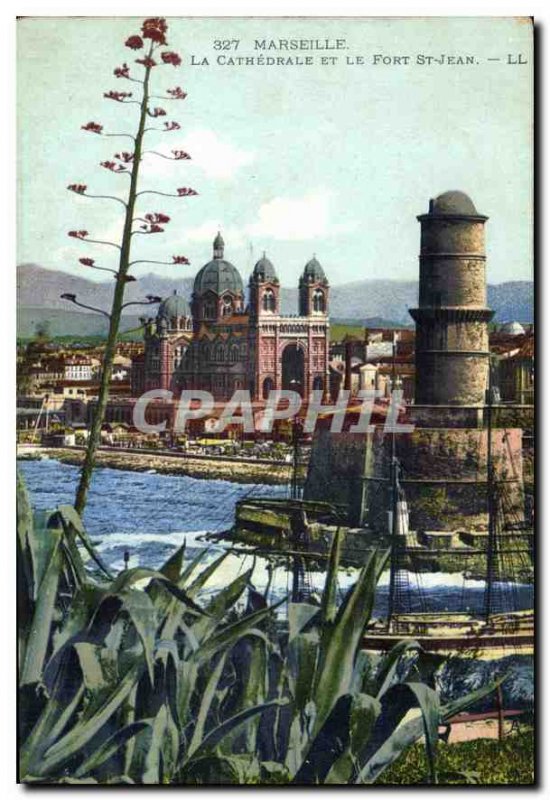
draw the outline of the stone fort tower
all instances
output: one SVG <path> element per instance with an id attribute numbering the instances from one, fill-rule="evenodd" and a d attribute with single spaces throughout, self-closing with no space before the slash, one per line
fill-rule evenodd
<path id="1" fill-rule="evenodd" d="M 428 212 L 417 217 L 421 225 L 419 295 L 419 308 L 409 310 L 416 323 L 416 360 L 415 405 L 482 406 L 485 402 L 489 359 L 488 324 L 494 312 L 486 307 L 485 247 L 485 223 L 488 218 L 478 213 L 471 199 L 464 192 L 450 191 L 430 200 Z"/>
<path id="2" fill-rule="evenodd" d="M 429 212 L 418 217 L 421 225 L 419 292 L 419 306 L 410 312 L 416 324 L 415 367 L 415 402 L 407 407 L 402 421 L 414 425 L 413 431 L 396 434 L 396 454 L 401 466 L 401 482 L 409 506 L 411 529 L 417 532 L 434 531 L 487 531 L 487 522 L 488 390 L 489 360 L 488 323 L 494 314 L 486 305 L 485 245 L 484 240 L 486 217 L 478 213 L 471 199 L 461 191 L 448 191 L 429 201 Z M 305 493 L 306 498 L 339 503 L 347 508 L 349 523 L 387 532 L 392 439 L 378 422 L 367 434 L 344 428 L 343 433 L 331 433 L 328 426 L 315 431 Z M 521 430 L 507 426 L 500 407 L 492 410 L 491 448 L 496 477 L 506 483 L 510 510 L 521 516 L 523 507 Z"/>

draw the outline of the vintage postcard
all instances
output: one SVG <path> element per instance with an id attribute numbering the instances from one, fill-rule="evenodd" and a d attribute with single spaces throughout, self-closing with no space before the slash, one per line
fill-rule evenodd
<path id="1" fill-rule="evenodd" d="M 23 784 L 168 785 L 534 785 L 535 779 L 533 124 L 534 22 L 522 17 L 346 18 L 23 17 L 18 20 L 17 442 L 18 778 Z"/>

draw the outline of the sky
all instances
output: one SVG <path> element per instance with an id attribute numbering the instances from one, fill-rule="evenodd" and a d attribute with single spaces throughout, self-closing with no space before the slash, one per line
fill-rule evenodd
<path id="1" fill-rule="evenodd" d="M 172 217 L 165 234 L 134 237 L 132 259 L 171 260 L 175 254 L 188 256 L 191 266 L 140 265 L 135 274 L 154 271 L 177 281 L 194 273 L 211 258 L 213 237 L 220 228 L 226 243 L 225 255 L 246 277 L 265 250 L 284 285 L 296 285 L 304 264 L 315 254 L 333 285 L 368 279 L 418 280 L 419 225 L 416 216 L 427 211 L 430 198 L 452 188 L 468 192 L 479 212 L 487 215 L 488 282 L 532 279 L 532 52 L 530 23 L 513 18 L 368 19 L 307 19 L 169 18 L 168 47 L 182 55 L 182 67 L 165 65 L 154 68 L 152 85 L 158 95 L 179 84 L 188 95 L 184 102 L 154 102 L 182 126 L 178 132 L 148 134 L 146 150 L 187 150 L 192 160 L 174 162 L 149 154 L 142 162 L 140 188 L 170 192 L 183 185 L 196 189 L 198 197 L 174 199 L 145 195 L 140 201 L 139 212 L 162 212 Z M 139 108 L 102 99 L 105 90 L 132 91 L 139 98 L 139 85 L 113 77 L 113 69 L 125 62 L 138 77 L 137 53 L 123 46 L 126 37 L 139 32 L 139 18 L 32 18 L 18 20 L 18 263 L 32 262 L 99 281 L 106 275 L 80 266 L 78 259 L 87 255 L 106 268 L 116 266 L 115 248 L 87 245 L 67 238 L 68 229 L 88 229 L 90 237 L 118 241 L 122 227 L 122 206 L 114 201 L 81 198 L 64 188 L 71 183 L 86 183 L 89 193 L 124 196 L 129 178 L 103 170 L 98 163 L 131 146 L 130 140 L 85 134 L 79 127 L 89 121 L 101 122 L 107 132 L 134 132 Z M 345 41 L 341 50 L 261 50 L 254 42 L 282 39 Z M 217 57 L 312 58 L 313 64 L 217 64 Z M 417 63 L 424 56 L 473 57 L 474 64 Z M 216 50 L 216 40 L 238 40 L 237 50 Z M 336 63 L 320 63 L 327 56 L 338 58 Z"/>

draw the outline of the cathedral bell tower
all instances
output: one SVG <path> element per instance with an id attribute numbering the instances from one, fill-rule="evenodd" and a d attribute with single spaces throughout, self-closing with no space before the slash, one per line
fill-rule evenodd
<path id="1" fill-rule="evenodd" d="M 267 258 L 265 252 L 263 256 L 256 264 L 249 280 L 249 302 L 250 314 L 253 319 L 257 319 L 261 317 L 267 317 L 280 314 L 280 289 L 279 280 L 272 262 Z"/>
<path id="2" fill-rule="evenodd" d="M 313 257 L 306 265 L 299 282 L 299 312 L 301 316 L 319 316 L 326 317 L 328 313 L 328 304 L 329 284 L 323 269 L 314 255 Z"/>

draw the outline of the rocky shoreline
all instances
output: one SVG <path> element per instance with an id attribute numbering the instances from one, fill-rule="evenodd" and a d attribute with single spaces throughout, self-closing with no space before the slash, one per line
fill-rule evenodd
<path id="1" fill-rule="evenodd" d="M 96 457 L 96 467 L 143 472 L 154 470 L 159 474 L 182 475 L 200 479 L 225 480 L 239 483 L 268 484 L 283 485 L 290 481 L 290 468 L 286 465 L 256 463 L 252 461 L 216 460 L 167 456 L 145 453 L 121 452 L 98 450 Z M 63 463 L 80 466 L 84 458 L 84 451 L 62 448 L 41 448 L 29 452 L 17 454 L 19 459 L 53 458 Z"/>

